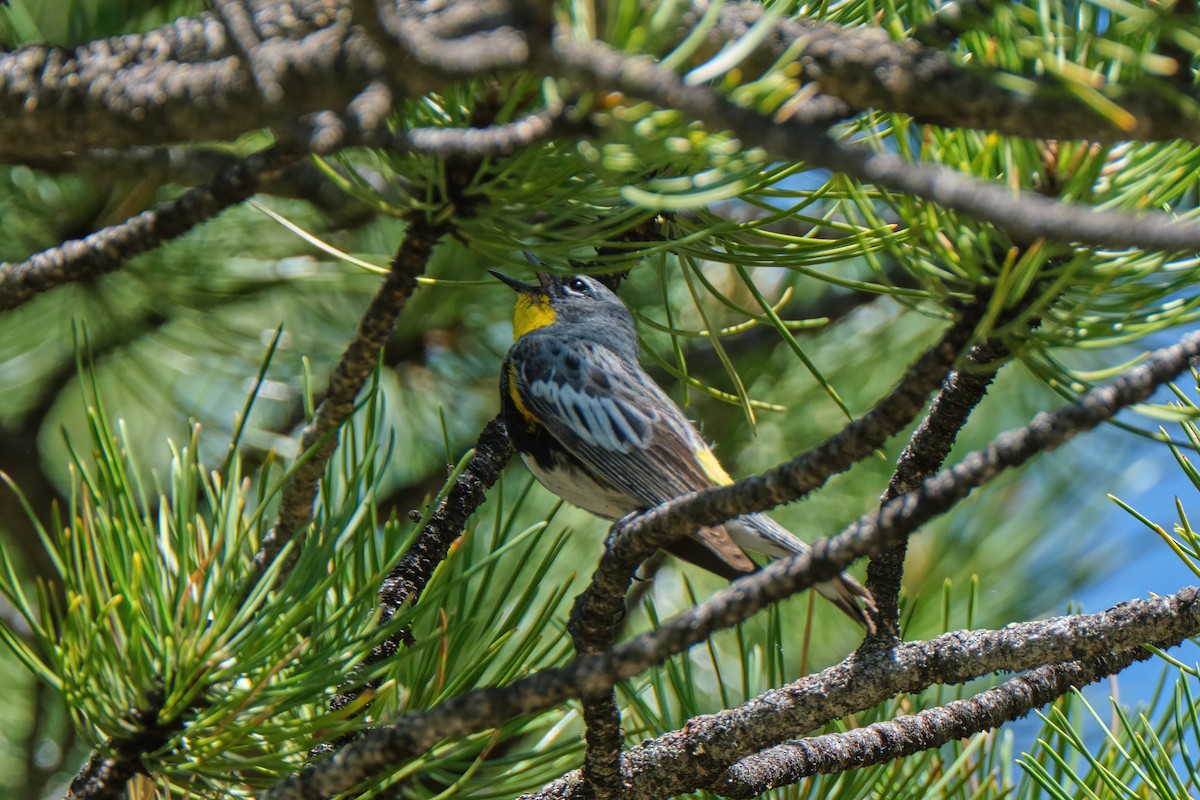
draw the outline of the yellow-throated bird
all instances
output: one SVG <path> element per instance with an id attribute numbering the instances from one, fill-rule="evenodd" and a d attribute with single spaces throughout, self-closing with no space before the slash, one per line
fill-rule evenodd
<path id="1" fill-rule="evenodd" d="M 518 292 L 514 315 L 514 343 L 507 355 L 501 375 L 501 402 L 508 434 L 523 461 L 541 484 L 564 500 L 602 518 L 614 521 L 636 510 L 645 510 L 683 494 L 733 482 L 691 422 L 639 365 L 637 339 L 632 317 L 617 295 L 588 275 L 562 277 L 538 273 L 538 285 L 529 285 L 499 273 L 491 273 Z M 809 547 L 763 513 L 743 515 L 674 543 L 667 549 L 673 554 L 731 580 L 757 569 L 742 548 L 777 558 L 805 552 Z M 863 607 L 872 603 L 870 592 L 845 573 L 814 588 L 859 623 L 871 626 Z"/>

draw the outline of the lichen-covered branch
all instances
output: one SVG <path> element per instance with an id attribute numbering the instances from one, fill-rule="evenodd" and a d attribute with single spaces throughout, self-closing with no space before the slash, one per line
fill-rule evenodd
<path id="1" fill-rule="evenodd" d="M 624 796 L 633 800 L 657 800 L 721 784 L 732 765 L 838 718 L 870 708 L 901 693 L 917 693 L 934 685 L 962 683 L 990 673 L 1031 670 L 1075 660 L 1100 659 L 1118 669 L 1122 656 L 1145 642 L 1171 648 L 1195 633 L 1188 633 L 1189 626 L 1200 626 L 1200 590 L 1190 586 L 1171 596 L 1125 602 L 1098 614 L 1069 616 L 984 631 L 955 631 L 924 642 L 899 643 L 895 649 L 856 653 L 838 664 L 756 697 L 742 706 L 691 719 L 685 727 L 645 741 L 625 754 L 622 775 Z M 521 800 L 584 800 L 581 776 L 576 770 Z"/>
<path id="2" fill-rule="evenodd" d="M 1121 115 L 1082 101 L 1077 91 L 1058 79 L 1042 75 L 1021 75 L 1021 89 L 1015 89 L 1006 71 L 958 65 L 949 52 L 909 39 L 896 41 L 883 27 L 849 27 L 803 19 L 781 19 L 747 64 L 764 69 L 789 52 L 794 53 L 801 81 L 817 86 L 823 96 L 843 102 L 847 117 L 870 109 L 909 115 L 919 123 L 955 128 L 972 128 L 1016 136 L 1101 142 L 1186 140 L 1200 143 L 1200 120 L 1187 111 L 1188 104 L 1163 92 L 1129 87 L 1095 87 Z M 742 38 L 767 11 L 758 3 L 734 3 L 724 6 L 709 38 L 714 46 Z M 947 8 L 940 19 L 946 23 L 953 15 Z"/>
<path id="3" fill-rule="evenodd" d="M 1167 649 L 1200 631 L 1200 590 L 1190 586 L 1171 596 L 1125 602 L 1103 612 L 1011 625 L 999 630 L 951 632 L 925 642 L 901 643 L 895 650 L 853 655 L 839 664 L 784 687 L 770 691 L 740 707 L 691 720 L 687 727 L 645 742 L 626 753 L 622 772 L 625 797 L 665 798 L 708 785 L 733 763 L 854 711 L 870 708 L 900 692 L 916 693 L 939 683 L 960 683 L 997 671 L 1013 672 L 1125 650 L 1147 642 Z M 405 715 L 392 725 L 372 731 L 327 759 L 277 784 L 261 796 L 266 800 L 315 800 L 332 796 L 381 771 L 424 752 L 441 741 L 497 725 L 502 720 L 548 708 L 583 692 L 594 691 L 641 672 L 649 652 L 644 636 L 602 657 L 581 657 L 562 668 L 541 671 L 505 687 L 476 690 L 450 699 L 431 709 Z M 580 773 L 572 773 L 532 796 L 541 798 L 582 798 Z"/>
<path id="4" fill-rule="evenodd" d="M 833 773 L 882 763 L 930 749 L 989 730 L 1022 717 L 1072 691 L 1116 674 L 1134 663 L 1151 658 L 1152 651 L 1139 647 L 1074 661 L 1040 667 L 973 697 L 841 733 L 826 734 L 779 745 L 735 763 L 707 788 L 726 797 L 749 798 L 812 775 Z"/>

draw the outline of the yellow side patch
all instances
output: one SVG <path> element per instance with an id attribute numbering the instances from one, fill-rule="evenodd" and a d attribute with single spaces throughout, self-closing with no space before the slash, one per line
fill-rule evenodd
<path id="1" fill-rule="evenodd" d="M 542 294 L 523 294 L 518 295 L 514 309 L 513 328 L 514 339 L 518 339 L 530 332 L 554 324 L 557 315 L 550 304 L 549 296 Z"/>
<path id="2" fill-rule="evenodd" d="M 508 384 L 509 394 L 515 406 L 519 412 L 532 429 L 540 424 L 524 403 L 520 395 L 517 385 L 517 378 L 515 365 L 509 364 Z"/>
<path id="3" fill-rule="evenodd" d="M 707 448 L 703 448 L 694 453 L 695 458 L 703 471 L 708 478 L 718 485 L 727 485 L 733 483 L 733 479 L 729 475 L 723 468 L 711 450 Z"/>

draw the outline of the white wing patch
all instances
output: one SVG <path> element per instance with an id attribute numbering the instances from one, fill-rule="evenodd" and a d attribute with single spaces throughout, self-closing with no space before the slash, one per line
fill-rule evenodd
<path id="1" fill-rule="evenodd" d="M 532 382 L 529 386 L 530 395 L 554 408 L 559 419 L 566 423 L 574 434 L 589 445 L 607 450 L 627 453 L 648 446 L 653 420 L 640 410 L 634 409 L 608 396 L 596 397 L 574 387 L 551 380 Z"/>

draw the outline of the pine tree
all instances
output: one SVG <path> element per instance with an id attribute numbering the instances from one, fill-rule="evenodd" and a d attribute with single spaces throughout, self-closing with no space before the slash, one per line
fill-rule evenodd
<path id="1" fill-rule="evenodd" d="M 555 1 L 215 0 L 211 2 L 0 2 L 0 439 L 0 637 L 4 638 L 0 794 L 90 797 L 667 797 L 690 793 L 807 798 L 1188 796 L 1197 792 L 1195 671 L 1174 648 L 1200 631 L 1196 589 L 1049 620 L 1115 559 L 1095 523 L 1136 452 L 1148 451 L 1200 487 L 1187 451 L 1200 444 L 1195 387 L 1179 383 L 1200 351 L 1196 208 L 1199 17 L 1194 3 L 1038 2 L 876 3 Z M 510 340 L 511 292 L 485 271 L 526 274 L 588 272 L 617 287 L 637 319 L 644 365 L 701 426 L 737 482 L 610 525 L 558 502 L 517 465 L 497 410 L 498 367 Z M 818 546 L 730 584 L 661 556 L 660 546 L 701 526 L 764 509 Z M 1112 722 L 1082 688 L 1155 656 L 1165 664 L 1161 691 L 1139 712 L 1113 701 Z M 848 567 L 869 586 L 878 605 L 866 635 L 804 590 Z M 1126 509 L 1197 574 L 1200 551 L 1183 498 L 1173 509 Z M 1024 746 L 1009 723 L 1040 709 L 1042 728 Z M 1115 453 L 1094 445 L 1096 426 L 1124 429 Z"/>

